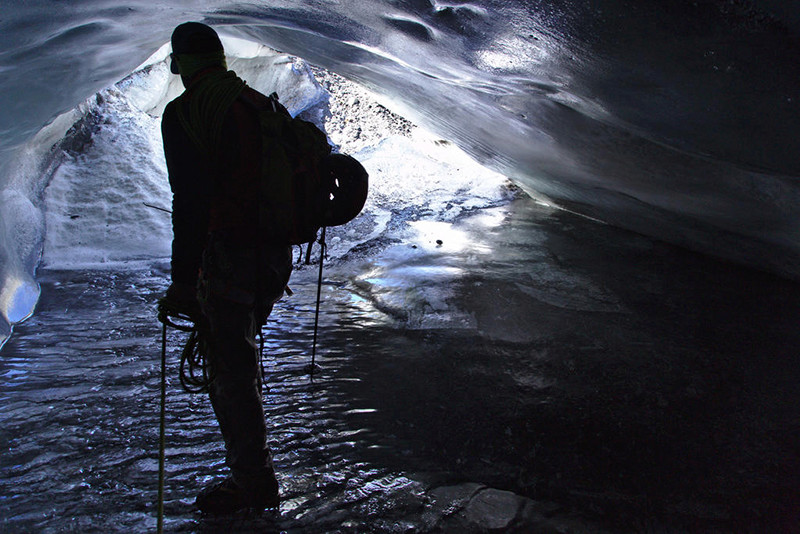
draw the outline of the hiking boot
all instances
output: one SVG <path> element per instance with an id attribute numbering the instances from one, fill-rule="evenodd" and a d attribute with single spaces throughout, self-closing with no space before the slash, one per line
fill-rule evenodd
<path id="1" fill-rule="evenodd" d="M 231 476 L 222 481 L 206 487 L 198 494 L 195 503 L 201 512 L 216 515 L 223 515 L 232 514 L 241 510 L 252 509 L 261 511 L 268 508 L 278 508 L 280 500 L 276 483 L 273 491 L 257 492 L 247 491 L 236 484 Z"/>

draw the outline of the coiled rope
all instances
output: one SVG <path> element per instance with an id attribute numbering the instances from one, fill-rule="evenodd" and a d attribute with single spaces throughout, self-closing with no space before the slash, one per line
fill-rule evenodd
<path id="1" fill-rule="evenodd" d="M 172 328 L 189 333 L 189 337 L 182 351 L 181 356 L 179 377 L 183 389 L 189 393 L 200 393 L 207 392 L 209 385 L 213 379 L 206 357 L 207 351 L 207 338 L 202 329 L 198 325 L 199 321 L 184 312 L 177 306 L 163 298 L 159 303 L 159 321 Z"/>

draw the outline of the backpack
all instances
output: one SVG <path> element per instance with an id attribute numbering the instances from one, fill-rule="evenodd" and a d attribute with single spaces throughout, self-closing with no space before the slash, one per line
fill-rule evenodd
<path id="1" fill-rule="evenodd" d="M 368 179 L 367 171 L 353 157 L 332 153 L 325 134 L 311 122 L 292 117 L 280 103 L 275 93 L 265 98 L 259 93 L 244 91 L 240 97 L 258 113 L 262 140 L 262 158 L 261 179 L 258 185 L 258 231 L 268 242 L 283 245 L 298 245 L 314 241 L 320 228 L 344 224 L 359 214 L 366 200 Z"/>

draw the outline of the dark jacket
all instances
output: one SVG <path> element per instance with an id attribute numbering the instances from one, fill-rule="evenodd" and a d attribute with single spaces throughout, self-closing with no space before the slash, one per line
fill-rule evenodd
<path id="1" fill-rule="evenodd" d="M 202 254 L 207 244 L 209 232 L 217 230 L 231 230 L 244 242 L 254 239 L 257 216 L 257 186 L 261 170 L 261 142 L 260 127 L 255 110 L 240 97 L 227 112 L 223 126 L 221 149 L 215 153 L 204 153 L 190 140 L 178 118 L 176 108 L 182 102 L 178 98 L 167 105 L 162 120 L 162 134 L 170 185 L 173 193 L 173 208 L 172 281 L 178 283 L 195 284 L 202 261 Z M 247 86 L 244 91 L 248 93 L 249 101 L 266 101 L 266 97 Z"/>

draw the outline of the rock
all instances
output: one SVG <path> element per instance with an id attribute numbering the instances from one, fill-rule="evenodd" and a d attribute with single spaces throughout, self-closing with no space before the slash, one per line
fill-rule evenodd
<path id="1" fill-rule="evenodd" d="M 465 514 L 467 521 L 480 529 L 485 529 L 489 531 L 506 531 L 516 517 L 525 499 L 515 494 L 507 491 L 487 488 L 475 495 L 466 507 Z"/>
<path id="2" fill-rule="evenodd" d="M 501 490 L 474 483 L 466 483 L 461 485 L 437 487 L 427 492 L 429 503 L 423 513 L 424 530 L 439 532 L 457 532 L 461 534 L 486 533 L 523 534 L 533 533 L 542 534 L 587 533 L 598 534 L 606 532 L 598 526 L 586 522 L 555 503 L 536 501 L 509 491 Z"/>

